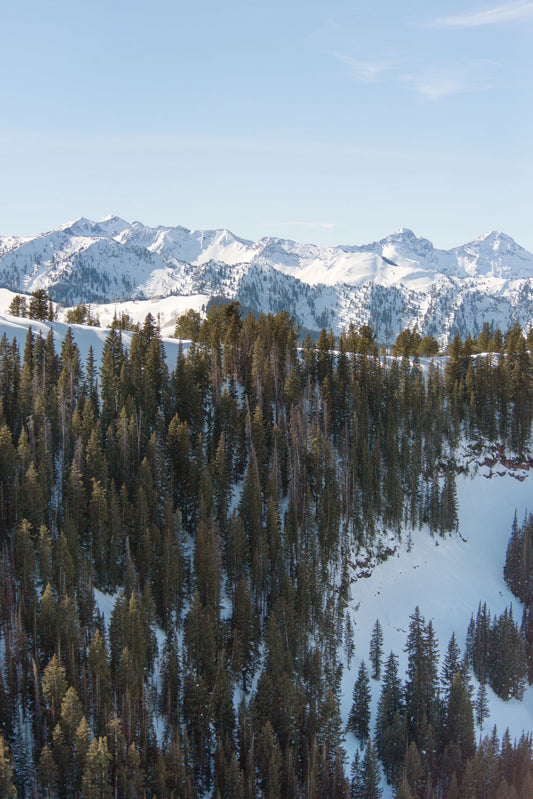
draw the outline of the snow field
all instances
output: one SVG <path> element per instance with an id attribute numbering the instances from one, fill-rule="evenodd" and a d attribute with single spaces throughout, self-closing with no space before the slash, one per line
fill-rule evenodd
<path id="1" fill-rule="evenodd" d="M 467 628 L 471 615 L 476 613 L 480 601 L 485 602 L 492 616 L 500 614 L 511 604 L 515 620 L 521 622 L 522 606 L 505 585 L 503 574 L 506 549 L 516 508 L 519 524 L 533 504 L 532 477 L 527 475 L 522 482 L 508 473 L 490 475 L 489 468 L 481 467 L 475 475 L 460 475 L 457 479 L 459 530 L 443 538 L 430 536 L 425 529 L 413 532 L 411 551 L 407 547 L 407 530 L 403 536 L 403 544 L 396 554 L 377 566 L 370 578 L 360 578 L 352 583 L 350 612 L 354 626 L 355 656 L 349 669 L 345 666 L 342 687 L 342 720 L 346 724 L 351 706 L 353 687 L 361 660 L 365 661 L 370 672 L 369 645 L 374 622 L 379 618 L 383 631 L 383 663 L 391 651 L 398 655 L 402 680 L 407 666 L 406 643 L 410 616 L 418 604 L 426 623 L 432 620 L 439 645 L 441 664 L 453 631 L 463 654 Z M 508 726 L 512 737 L 518 739 L 523 731 L 533 731 L 533 686 L 526 688 L 523 700 L 502 701 L 487 684 L 490 715 L 484 722 L 483 733 L 490 732 L 496 724 L 500 738 Z M 373 735 L 381 683 L 371 679 L 372 701 L 371 731 Z M 352 734 L 346 734 L 346 749 L 351 763 L 358 743 Z M 393 796 L 390 788 L 386 787 L 383 799 Z M 476 690 L 479 683 L 472 678 Z"/>

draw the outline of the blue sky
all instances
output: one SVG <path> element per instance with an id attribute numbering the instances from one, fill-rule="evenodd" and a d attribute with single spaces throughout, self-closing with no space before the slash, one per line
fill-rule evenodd
<path id="1" fill-rule="evenodd" d="M 533 251 L 533 0 L 497 3 L 486 0 L 403 1 L 225 0 L 128 2 L 95 0 L 91 5 L 61 0 L 21 0 L 16 4 L 3 3 L 0 57 L 0 234 L 35 234 L 82 215 L 95 219 L 111 213 L 150 224 L 180 224 L 194 228 L 226 227 L 247 238 L 273 235 L 325 244 L 369 242 L 405 226 L 442 247 L 455 246 L 491 229 L 504 230 Z"/>

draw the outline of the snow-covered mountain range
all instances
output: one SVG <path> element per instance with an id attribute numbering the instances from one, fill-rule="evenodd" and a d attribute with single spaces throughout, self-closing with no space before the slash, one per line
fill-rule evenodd
<path id="1" fill-rule="evenodd" d="M 491 232 L 452 250 L 436 250 L 431 242 L 404 228 L 378 242 L 360 246 L 323 247 L 270 237 L 254 242 L 240 238 L 226 230 L 189 230 L 183 227 L 150 227 L 111 216 L 96 222 L 82 218 L 53 231 L 33 237 L 0 237 L 0 286 L 23 293 L 46 287 L 57 302 L 68 305 L 138 298 L 180 296 L 180 309 L 186 297 L 205 297 L 205 304 L 216 295 L 239 300 L 245 311 L 274 312 L 286 308 L 303 328 L 313 331 L 326 327 L 337 333 L 350 323 L 372 325 L 380 342 L 391 343 L 402 329 L 415 326 L 423 334 L 433 334 L 443 342 L 456 333 L 476 335 L 485 321 L 505 329 L 515 320 L 527 328 L 533 318 L 533 256 L 504 233 Z"/>

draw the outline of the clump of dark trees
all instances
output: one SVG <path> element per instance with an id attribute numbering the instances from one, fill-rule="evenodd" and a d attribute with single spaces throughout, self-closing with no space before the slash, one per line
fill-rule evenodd
<path id="1" fill-rule="evenodd" d="M 499 741 L 496 728 L 476 746 L 475 725 L 482 729 L 489 712 L 485 682 L 481 681 L 475 697 L 471 679 L 471 654 L 467 646 L 463 655 L 453 634 L 449 641 L 440 671 L 438 647 L 432 622 L 426 623 L 417 606 L 410 618 L 406 644 L 407 666 L 405 681 L 401 679 L 398 656 L 391 652 L 384 664 L 373 633 L 370 648 L 373 679 L 382 679 L 372 740 L 370 710 L 370 679 L 363 660 L 354 686 L 352 707 L 348 720 L 348 729 L 365 745 L 364 758 L 357 754 L 352 769 L 351 796 L 357 799 L 380 797 L 378 778 L 381 766 L 388 781 L 396 785 L 396 797 L 425 797 L 429 796 L 456 797 L 528 797 L 533 789 L 533 773 L 531 769 L 531 737 L 525 733 L 518 742 L 512 742 L 508 730 Z"/>
<path id="2" fill-rule="evenodd" d="M 229 799 L 379 796 L 378 757 L 400 797 L 496 797 L 501 785 L 531 797 L 531 740 L 488 737 L 475 747 L 467 664 L 452 659 L 441 686 L 436 671 L 436 638 L 417 610 L 410 621 L 408 674 L 402 685 L 393 655 L 383 667 L 383 686 L 375 735 L 351 775 L 342 745 L 344 731 L 339 709 L 343 648 L 353 652 L 347 617 L 351 559 L 361 545 L 372 547 L 384 527 L 401 537 L 403 528 L 427 525 L 432 535 L 444 535 L 456 528 L 454 451 L 462 438 L 497 441 L 517 454 L 526 450 L 531 429 L 531 360 L 522 334 L 495 356 L 474 357 L 456 338 L 445 370 L 432 363 L 425 375 L 416 359 L 381 360 L 370 327 L 348 332 L 336 342 L 328 332 L 298 348 L 298 331 L 288 314 L 242 318 L 238 304 L 213 306 L 204 320 L 185 319 L 195 324 L 193 340 L 169 374 L 159 330 L 151 316 L 125 335 L 118 323 L 111 327 L 99 365 L 90 351 L 83 359 L 70 331 L 56 353 L 53 337 L 29 332 L 23 352 L 4 336 L 0 343 L 0 793 L 5 796 L 76 797 L 225 797 Z M 348 723 L 361 740 L 371 736 L 360 709 Z M 374 678 L 380 675 L 378 632 L 370 665 Z"/>
<path id="3" fill-rule="evenodd" d="M 507 549 L 504 571 L 505 581 L 512 592 L 520 601 L 523 605 L 523 612 L 521 626 L 521 630 L 524 646 L 524 659 L 526 663 L 526 673 L 529 684 L 533 683 L 533 515 L 529 514 L 520 526 L 515 516 Z"/>

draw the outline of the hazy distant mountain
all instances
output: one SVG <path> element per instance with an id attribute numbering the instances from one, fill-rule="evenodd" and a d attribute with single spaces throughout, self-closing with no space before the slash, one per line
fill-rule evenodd
<path id="1" fill-rule="evenodd" d="M 491 232 L 453 250 L 440 250 L 408 229 L 402 229 L 380 241 L 360 246 L 323 247 L 270 237 L 253 242 L 238 237 L 226 230 L 192 231 L 180 226 L 152 228 L 111 216 L 96 222 L 82 218 L 53 231 L 30 238 L 14 237 L 0 238 L 0 285 L 15 291 L 30 292 L 38 288 L 49 289 L 54 299 L 64 304 L 179 295 L 223 296 L 238 299 L 246 310 L 269 312 L 285 309 L 295 316 L 300 325 L 313 331 L 327 326 L 338 332 L 350 322 L 372 324 L 380 341 L 391 342 L 403 328 L 415 326 L 423 333 L 431 333 L 445 340 L 457 331 L 463 336 L 477 333 L 484 321 L 505 328 L 515 320 L 528 327 L 533 316 L 533 256 L 504 233 Z"/>

